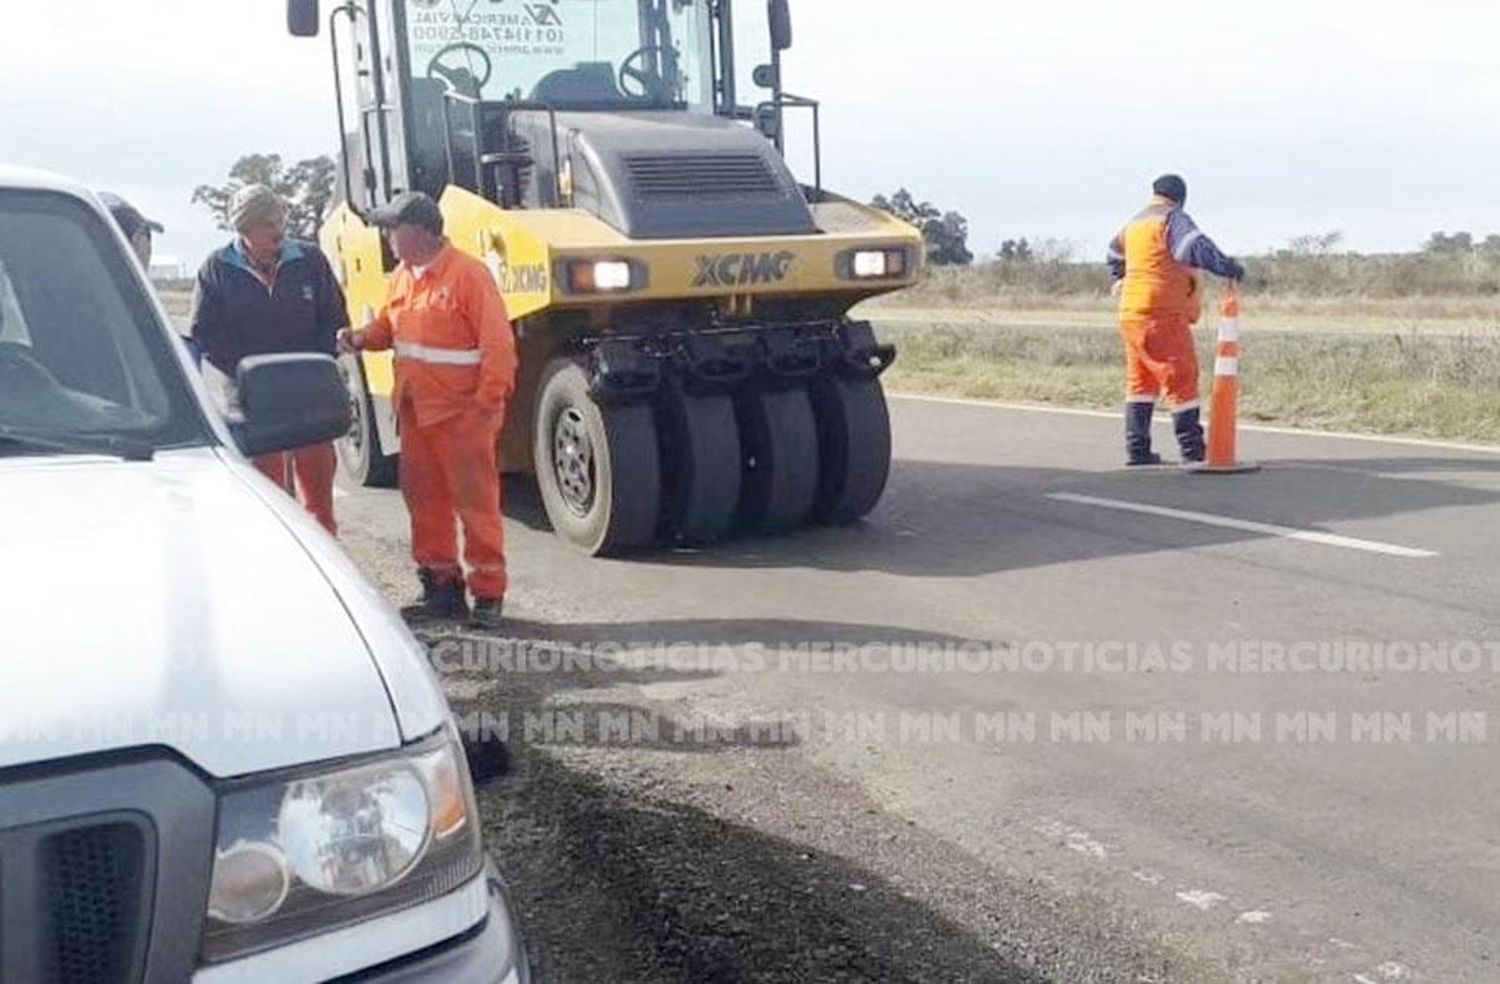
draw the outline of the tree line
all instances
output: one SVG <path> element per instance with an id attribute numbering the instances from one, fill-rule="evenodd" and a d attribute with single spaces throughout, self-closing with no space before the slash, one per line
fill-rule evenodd
<path id="1" fill-rule="evenodd" d="M 227 208 L 237 190 L 256 182 L 272 188 L 289 203 L 288 235 L 312 241 L 338 198 L 337 163 L 325 155 L 288 163 L 278 154 L 252 154 L 243 156 L 230 169 L 226 183 L 200 186 L 193 192 L 192 202 L 208 209 L 222 230 L 232 231 Z M 890 195 L 876 195 L 870 205 L 914 225 L 923 235 L 928 263 L 933 266 L 968 266 L 977 259 L 969 244 L 969 220 L 959 211 L 942 208 L 902 187 Z M 1467 231 L 1432 233 L 1419 252 L 1431 256 L 1500 258 L 1500 233 L 1479 237 Z M 1003 239 L 994 255 L 999 264 L 1074 262 L 1073 247 L 1057 240 L 1034 240 L 1024 237 Z M 1346 238 L 1340 230 L 1296 236 L 1283 248 L 1270 252 L 1273 259 L 1337 256 Z"/>

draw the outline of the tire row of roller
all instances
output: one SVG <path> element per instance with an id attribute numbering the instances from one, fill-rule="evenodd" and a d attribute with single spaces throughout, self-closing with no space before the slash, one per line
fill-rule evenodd
<path id="1" fill-rule="evenodd" d="M 890 466 L 891 442 L 888 412 L 878 373 L 891 356 L 860 351 L 853 374 L 828 365 L 777 373 L 760 372 L 732 382 L 707 385 L 694 374 L 666 371 L 643 393 L 616 394 L 600 384 L 598 357 L 555 358 L 544 373 L 538 397 L 533 446 L 538 487 L 554 531 L 575 547 L 597 556 L 620 556 L 668 545 L 706 545 L 736 535 L 770 535 L 814 524 L 846 524 L 871 512 L 884 490 Z"/>

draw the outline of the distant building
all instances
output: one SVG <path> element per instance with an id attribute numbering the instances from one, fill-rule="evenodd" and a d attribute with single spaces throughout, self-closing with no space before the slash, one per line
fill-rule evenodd
<path id="1" fill-rule="evenodd" d="M 179 258 L 171 255 L 157 255 L 152 257 L 149 271 L 149 278 L 154 281 L 176 281 L 185 279 L 188 275 L 185 266 Z"/>

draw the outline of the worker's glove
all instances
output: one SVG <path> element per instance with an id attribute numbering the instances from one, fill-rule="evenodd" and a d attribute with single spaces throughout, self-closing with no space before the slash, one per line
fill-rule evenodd
<path id="1" fill-rule="evenodd" d="M 1123 289 L 1123 279 L 1116 279 L 1111 282 L 1110 293 L 1111 297 L 1118 297 Z"/>
<path id="2" fill-rule="evenodd" d="M 1230 270 L 1230 279 L 1237 281 L 1243 281 L 1246 274 L 1246 270 L 1243 264 L 1235 260 L 1229 260 Z"/>
<path id="3" fill-rule="evenodd" d="M 336 348 L 339 354 L 355 354 L 361 349 L 361 341 L 358 335 L 350 329 L 346 328 L 339 331 L 336 338 Z"/>

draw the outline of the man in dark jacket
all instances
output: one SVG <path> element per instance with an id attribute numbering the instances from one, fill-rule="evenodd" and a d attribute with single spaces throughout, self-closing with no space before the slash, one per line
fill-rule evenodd
<path id="1" fill-rule="evenodd" d="M 265 185 L 250 185 L 240 190 L 230 202 L 229 217 L 238 237 L 206 259 L 198 274 L 190 333 L 203 354 L 205 379 L 227 414 L 239 410 L 235 379 L 240 360 L 249 356 L 298 352 L 334 354 L 336 336 L 349 324 L 343 292 L 326 257 L 314 244 L 287 239 L 285 232 L 288 211 L 285 202 Z M 337 533 L 332 502 L 337 458 L 331 443 L 257 457 L 255 466 L 290 493 L 294 477 L 304 507 L 331 533 Z"/>

